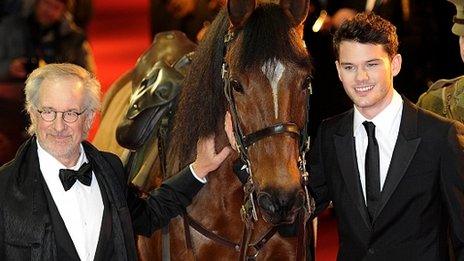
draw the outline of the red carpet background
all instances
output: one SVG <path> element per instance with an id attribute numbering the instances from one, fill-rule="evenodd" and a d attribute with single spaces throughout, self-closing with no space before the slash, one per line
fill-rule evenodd
<path id="1" fill-rule="evenodd" d="M 128 70 L 133 67 L 137 59 L 149 46 L 151 42 L 149 19 L 149 0 L 133 0 L 129 1 L 119 0 L 108 1 L 104 0 L 94 0 L 94 16 L 89 28 L 88 35 L 90 43 L 92 47 L 97 67 L 97 77 L 101 82 L 103 94 L 107 90 L 112 83 L 121 75 Z M 89 135 L 91 140 L 94 136 L 99 120 L 97 119 Z"/>
<path id="2" fill-rule="evenodd" d="M 94 16 L 89 28 L 89 40 L 93 50 L 97 67 L 97 75 L 102 85 L 103 93 L 121 75 L 135 64 L 136 60 L 151 43 L 149 20 L 149 0 L 133 0 L 129 1 L 121 0 L 94 0 Z M 319 226 L 316 256 L 316 261 L 330 261 L 336 259 L 337 243 L 337 233 L 335 221 L 331 213 L 325 212 L 319 219 Z M 90 140 L 93 137 L 98 119 L 90 135 Z"/>

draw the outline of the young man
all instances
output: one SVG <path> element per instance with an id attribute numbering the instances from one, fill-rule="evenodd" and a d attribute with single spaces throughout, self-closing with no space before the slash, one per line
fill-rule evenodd
<path id="1" fill-rule="evenodd" d="M 33 136 L 23 144 L 13 161 L 0 168 L 0 260 L 137 260 L 133 228 L 137 234 L 150 235 L 154 230 L 167 224 L 170 219 L 182 213 L 205 182 L 204 177 L 211 171 L 215 170 L 227 156 L 230 150 L 226 147 L 217 155 L 214 148 L 214 138 L 199 140 L 196 161 L 169 180 L 165 181 L 159 189 L 152 191 L 146 200 L 140 199 L 128 190 L 122 164 L 115 155 L 100 151 L 84 140 L 99 107 L 100 86 L 97 80 L 82 67 L 70 64 L 49 64 L 34 71 L 26 82 L 26 108 L 31 120 L 30 132 Z"/>
<path id="2" fill-rule="evenodd" d="M 457 122 L 451 122 L 420 109 L 398 94 L 393 87 L 393 78 L 400 72 L 402 59 L 398 52 L 398 41 L 395 27 L 387 21 L 373 14 L 361 13 L 343 24 L 335 33 L 334 46 L 337 56 L 336 65 L 339 77 L 347 94 L 353 102 L 353 109 L 324 121 L 321 125 L 312 149 L 310 162 L 312 194 L 316 202 L 316 215 L 332 201 L 337 215 L 340 245 L 338 260 L 449 260 L 448 235 L 458 260 L 464 260 L 464 126 Z"/>

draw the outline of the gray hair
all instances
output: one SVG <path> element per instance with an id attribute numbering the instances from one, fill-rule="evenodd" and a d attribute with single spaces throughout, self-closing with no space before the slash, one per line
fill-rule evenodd
<path id="1" fill-rule="evenodd" d="M 30 117 L 31 117 L 34 110 L 38 109 L 39 104 L 39 92 L 42 82 L 46 79 L 60 79 L 74 77 L 80 80 L 84 88 L 84 105 L 86 109 L 86 113 L 89 115 L 100 110 L 101 102 L 100 103 L 101 89 L 100 83 L 93 74 L 80 66 L 68 63 L 56 63 L 54 64 L 48 64 L 42 67 L 36 69 L 27 77 L 25 88 L 25 108 Z M 28 130 L 30 134 L 35 134 L 35 127 L 32 123 Z M 89 124 L 90 126 L 91 120 Z"/>

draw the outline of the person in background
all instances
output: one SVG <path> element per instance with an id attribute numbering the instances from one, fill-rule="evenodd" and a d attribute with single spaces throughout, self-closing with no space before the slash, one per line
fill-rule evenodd
<path id="1" fill-rule="evenodd" d="M 92 0 L 68 0 L 67 4 L 68 12 L 72 15 L 72 19 L 76 25 L 84 30 L 86 30 L 93 16 L 93 5 Z M 34 9 L 34 5 L 37 0 L 3 0 L 0 4 L 0 21 L 6 16 L 19 13 L 24 16 L 29 15 Z"/>
<path id="2" fill-rule="evenodd" d="M 94 71 L 95 69 L 92 53 L 84 32 L 75 25 L 68 14 L 68 0 L 36 0 L 33 11 L 29 16 L 24 16 L 20 13 L 14 14 L 4 18 L 0 24 L 0 82 L 17 81 L 22 82 L 31 71 L 43 64 L 59 62 L 65 62 L 79 65 L 90 71 Z"/>
<path id="3" fill-rule="evenodd" d="M 452 79 L 443 79 L 439 80 L 430 86 L 428 90 L 420 96 L 417 104 L 418 106 L 431 111 L 447 118 L 457 120 L 464 123 L 464 76 L 460 76 Z M 457 12 L 453 19 L 454 24 L 452 28 L 452 32 L 459 37 L 460 57 L 464 63 L 464 0 L 448 0 L 455 5 Z"/>
<path id="4" fill-rule="evenodd" d="M 224 6 L 225 0 L 150 0 L 150 9 L 151 33 L 153 38 L 157 33 L 170 30 L 178 30 L 184 32 L 190 40 L 195 41 L 200 40 L 204 32 L 203 31 L 215 17 L 219 10 Z"/>
<path id="5" fill-rule="evenodd" d="M 71 64 L 48 64 L 33 71 L 26 81 L 26 108 L 31 120 L 29 131 L 32 136 L 20 148 L 14 160 L 0 168 L 0 260 L 137 260 L 134 234 L 149 235 L 156 229 L 166 225 L 170 219 L 182 213 L 206 181 L 205 176 L 216 169 L 229 154 L 230 148 L 226 147 L 218 154 L 215 150 L 214 137 L 200 139 L 197 145 L 197 156 L 194 162 L 166 181 L 158 189 L 151 191 L 146 199 L 139 198 L 134 191 L 127 186 L 127 179 L 121 162 L 118 157 L 110 153 L 99 151 L 85 139 L 99 106 L 100 84 L 89 72 L 79 66 Z"/>

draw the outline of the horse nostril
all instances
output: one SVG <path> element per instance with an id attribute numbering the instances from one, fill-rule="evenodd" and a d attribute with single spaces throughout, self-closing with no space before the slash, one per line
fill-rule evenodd
<path id="1" fill-rule="evenodd" d="M 269 194 L 265 192 L 260 192 L 258 195 L 257 202 L 258 200 L 258 205 L 264 210 L 270 213 L 275 213 L 276 211 L 276 207 L 273 203 L 272 196 Z"/>

